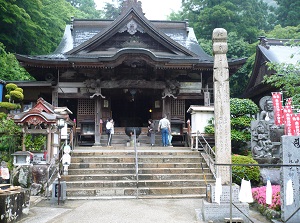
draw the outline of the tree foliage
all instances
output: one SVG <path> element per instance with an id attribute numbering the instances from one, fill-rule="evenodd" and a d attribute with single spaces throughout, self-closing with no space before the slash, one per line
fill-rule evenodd
<path id="1" fill-rule="evenodd" d="M 72 5 L 64 0 L 32 0 L 12 1 L 0 0 L 0 16 L 1 24 L 0 41 L 5 45 L 8 52 L 16 52 L 22 54 L 37 54 L 48 53 L 54 50 L 60 41 L 66 24 L 70 20 L 71 16 L 84 17 L 84 13 L 83 13 L 71 6 Z"/>
<path id="2" fill-rule="evenodd" d="M 0 102 L 0 107 L 5 108 L 7 111 L 14 110 L 21 108 L 20 104 L 16 102 L 18 102 L 22 101 L 24 99 L 23 90 L 23 89 L 18 87 L 16 84 L 12 83 L 5 84 L 6 92 L 5 98 L 9 101 L 7 102 Z"/>
<path id="3" fill-rule="evenodd" d="M 248 99 L 231 98 L 230 101 L 231 124 L 231 140 L 232 152 L 235 153 L 244 155 L 247 150 L 246 144 L 250 141 L 251 137 L 250 129 L 251 121 L 255 118 L 251 117 L 259 112 L 259 108 L 252 100 Z M 214 124 L 212 123 L 205 127 L 205 133 L 214 133 Z"/>
<path id="4" fill-rule="evenodd" d="M 104 18 L 107 19 L 114 19 L 118 17 L 121 11 L 121 8 L 123 0 L 114 0 L 115 4 L 109 3 L 105 3 L 104 10 L 103 8 L 104 14 Z"/>
<path id="5" fill-rule="evenodd" d="M 65 0 L 68 2 L 74 7 L 81 11 L 82 12 L 86 14 L 85 18 L 94 19 L 100 18 L 103 17 L 103 11 L 98 10 L 96 9 L 96 5 L 94 1 L 95 0 Z"/>
<path id="6" fill-rule="evenodd" d="M 14 54 L 6 52 L 4 45 L 0 42 L 0 68 L 1 66 L 0 73 L 0 79 L 5 81 L 8 80 L 31 80 L 33 79 L 23 67 L 21 67 L 16 59 Z"/>
<path id="7" fill-rule="evenodd" d="M 275 0 L 278 6 L 275 11 L 276 11 L 277 19 L 277 24 L 279 24 L 283 26 L 283 27 L 290 26 L 297 26 L 299 25 L 300 17 L 299 10 L 300 12 L 300 1 L 284 0 Z"/>
<path id="8" fill-rule="evenodd" d="M 221 27 L 224 28 L 230 32 L 236 32 L 248 42 L 250 43 L 256 40 L 257 36 L 261 33 L 261 30 L 271 30 L 272 28 L 273 15 L 270 6 L 262 1 L 258 0 L 239 1 L 235 0 L 182 0 L 182 9 L 180 12 L 171 14 L 170 19 L 177 19 L 181 18 L 181 20 L 187 19 L 192 27 L 194 27 L 196 35 L 206 39 L 210 39 L 213 29 Z"/>
<path id="9" fill-rule="evenodd" d="M 273 86 L 282 91 L 284 91 L 286 96 L 288 97 L 292 97 L 293 99 L 293 103 L 299 105 L 300 103 L 300 73 L 299 75 L 300 67 L 300 62 L 296 63 L 298 64 L 277 63 L 269 63 L 267 64 L 270 70 L 274 70 L 274 74 L 270 76 L 265 76 L 264 78 L 264 82 Z"/>

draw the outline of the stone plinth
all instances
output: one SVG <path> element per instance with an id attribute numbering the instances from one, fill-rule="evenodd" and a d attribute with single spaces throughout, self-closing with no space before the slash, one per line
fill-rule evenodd
<path id="1" fill-rule="evenodd" d="M 15 222 L 21 219 L 22 215 L 27 212 L 28 214 L 29 208 L 30 193 L 29 190 L 21 189 L 21 190 L 6 192 L 0 193 L 0 222 L 2 223 L 6 223 Z"/>
<path id="2" fill-rule="evenodd" d="M 215 185 L 207 185 L 207 200 L 202 200 L 202 209 L 197 211 L 196 212 L 198 219 L 206 222 L 211 220 L 214 221 L 220 221 L 224 222 L 224 219 L 230 217 L 230 186 L 226 185 L 222 185 L 222 194 L 220 197 L 220 204 L 215 202 Z M 232 205 L 232 218 L 238 218 L 242 219 L 245 223 L 249 222 L 247 218 L 243 215 L 245 214 L 249 216 L 249 203 L 241 203 L 239 200 L 239 185 L 233 184 L 231 189 L 232 193 L 231 197 L 232 201 L 243 213 L 240 212 L 237 208 Z"/>
<path id="3" fill-rule="evenodd" d="M 220 202 L 223 203 L 228 203 L 230 200 L 230 186 L 222 186 L 222 194 L 220 197 Z M 211 184 L 210 183 L 207 187 L 207 201 L 211 203 L 213 203 L 215 200 L 215 190 L 216 186 Z M 239 196 L 238 198 L 239 192 L 239 186 L 235 184 L 236 185 L 232 185 L 232 202 L 239 202 Z"/>
<path id="4" fill-rule="evenodd" d="M 230 217 L 230 203 L 220 203 L 220 205 L 217 203 L 210 203 L 204 200 L 202 200 L 202 211 L 197 213 L 198 214 L 197 218 L 202 220 L 206 222 L 211 221 L 217 221 L 224 222 L 224 219 Z M 249 221 L 237 208 L 232 205 L 232 218 L 242 218 L 245 223 L 248 223 Z M 242 202 L 237 203 L 233 202 L 242 212 L 248 216 L 249 216 L 249 207 L 248 203 L 240 203 Z"/>
<path id="5" fill-rule="evenodd" d="M 293 217 L 287 221 L 289 223 L 300 223 L 300 213 L 298 209 L 300 205 L 300 196 L 299 198 L 300 190 L 300 167 L 281 167 L 281 193 L 280 191 L 281 197 L 281 217 L 283 221 L 286 221 L 289 217 L 293 215 Z M 282 136 L 282 157 L 283 165 L 293 165 L 300 164 L 300 136 Z M 286 188 L 288 180 L 292 180 L 293 189 L 291 192 L 293 195 L 293 201 L 291 205 L 286 205 L 287 193 Z M 295 215 L 292 214 L 296 211 Z"/>

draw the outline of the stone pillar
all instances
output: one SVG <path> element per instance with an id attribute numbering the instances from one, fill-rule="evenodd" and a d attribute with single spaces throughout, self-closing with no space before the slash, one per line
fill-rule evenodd
<path id="1" fill-rule="evenodd" d="M 280 189 L 281 199 L 281 218 L 284 222 L 293 223 L 298 223 L 300 218 L 300 213 L 298 209 L 300 205 L 300 199 L 299 195 L 300 191 L 300 170 L 299 166 L 285 166 L 281 168 L 281 185 Z M 282 150 L 281 155 L 283 165 L 299 165 L 300 155 L 299 151 L 300 147 L 300 136 L 289 136 L 285 135 L 281 137 L 282 146 Z M 292 187 L 288 187 L 288 182 L 290 179 L 292 183 Z M 290 203 L 286 202 L 290 201 Z M 290 194 L 287 193 L 290 192 Z"/>
<path id="2" fill-rule="evenodd" d="M 100 132 L 100 121 L 102 112 L 101 103 L 101 98 L 98 96 L 96 96 L 95 99 L 95 141 L 94 145 L 96 146 L 100 146 L 101 145 L 100 142 L 101 135 Z"/>
<path id="3" fill-rule="evenodd" d="M 227 41 L 227 31 L 222 28 L 216 28 L 213 32 L 213 42 L 214 64 L 213 76 L 214 80 L 214 104 L 215 126 L 215 131 L 216 163 L 231 164 L 231 139 L 230 116 L 230 107 L 229 84 L 229 74 L 227 58 L 226 54 L 228 50 Z M 217 177 L 221 177 L 222 184 L 229 184 L 230 180 L 230 166 L 217 166 L 216 171 Z"/>

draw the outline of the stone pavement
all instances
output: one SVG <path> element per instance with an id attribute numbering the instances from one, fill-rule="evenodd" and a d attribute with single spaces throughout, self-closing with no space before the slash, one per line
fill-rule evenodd
<path id="1" fill-rule="evenodd" d="M 40 199 L 33 197 L 31 203 L 31 207 L 28 214 L 18 222 L 23 223 L 95 223 L 99 222 L 104 223 L 204 223 L 204 221 L 197 219 L 196 212 L 195 210 L 201 208 L 201 199 L 125 199 L 103 200 L 69 200 L 62 202 L 58 206 L 57 201 Z M 250 211 L 251 219 L 256 223 L 265 223 L 269 222 L 257 212 Z"/>

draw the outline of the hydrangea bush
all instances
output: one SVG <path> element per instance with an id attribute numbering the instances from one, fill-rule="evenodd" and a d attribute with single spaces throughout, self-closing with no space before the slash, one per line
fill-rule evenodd
<path id="1" fill-rule="evenodd" d="M 272 185 L 272 204 L 270 205 L 266 204 L 266 186 L 252 188 L 252 194 L 254 199 L 257 203 L 274 210 L 276 211 L 280 211 L 281 210 L 280 191 L 280 185 Z"/>

